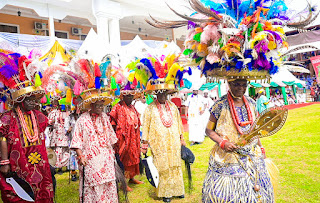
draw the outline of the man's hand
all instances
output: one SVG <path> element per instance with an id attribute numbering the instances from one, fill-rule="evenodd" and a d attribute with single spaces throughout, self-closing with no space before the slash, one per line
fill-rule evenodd
<path id="1" fill-rule="evenodd" d="M 8 164 L 9 165 L 4 165 L 0 167 L 0 172 L 6 176 L 10 171 L 10 165 Z"/>
<path id="2" fill-rule="evenodd" d="M 236 149 L 238 148 L 234 143 L 230 142 L 226 142 L 224 146 L 224 150 L 228 152 L 232 152 Z"/>
<path id="3" fill-rule="evenodd" d="M 200 115 L 201 115 L 205 112 L 203 111 L 204 110 L 200 111 Z"/>
<path id="4" fill-rule="evenodd" d="M 88 162 L 86 158 L 83 156 L 82 155 L 79 161 L 79 164 L 85 166 L 86 166 Z"/>

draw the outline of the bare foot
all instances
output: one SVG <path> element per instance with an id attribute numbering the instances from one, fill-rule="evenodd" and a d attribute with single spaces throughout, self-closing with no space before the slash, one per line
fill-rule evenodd
<path id="1" fill-rule="evenodd" d="M 130 179 L 129 182 L 129 183 L 136 184 L 143 184 L 144 182 L 134 179 Z"/>
<path id="2" fill-rule="evenodd" d="M 128 186 L 127 185 L 127 190 L 126 188 L 127 192 L 131 192 L 133 189 Z"/>

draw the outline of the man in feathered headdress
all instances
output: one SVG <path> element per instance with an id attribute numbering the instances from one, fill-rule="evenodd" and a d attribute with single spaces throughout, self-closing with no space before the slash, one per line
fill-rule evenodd
<path id="1" fill-rule="evenodd" d="M 76 151 L 80 167 L 80 181 L 79 188 L 80 202 L 92 203 L 101 202 L 116 203 L 118 200 L 115 171 L 115 160 L 113 146 L 118 140 L 107 115 L 104 111 L 104 107 L 113 100 L 108 91 L 104 91 L 100 88 L 102 82 L 100 79 L 101 73 L 97 75 L 98 70 L 94 71 L 91 62 L 85 59 L 81 59 L 77 62 L 83 65 L 87 74 L 86 81 L 94 80 L 92 82 L 84 85 L 85 90 L 81 95 L 82 100 L 78 106 L 83 113 L 76 122 L 74 129 L 73 137 L 70 148 Z M 98 69 L 99 65 L 94 68 Z"/>
<path id="2" fill-rule="evenodd" d="M 161 28 L 188 26 L 189 32 L 186 36 L 184 55 L 188 56 L 192 64 L 199 65 L 203 74 L 210 80 L 227 80 L 230 88 L 227 94 L 220 98 L 210 109 L 211 114 L 206 129 L 206 134 L 216 143 L 211 152 L 207 175 L 204 180 L 202 202 L 274 202 L 274 186 L 276 181 L 272 182 L 270 171 L 266 168 L 265 153 L 258 136 L 249 144 L 239 147 L 240 137 L 249 131 L 256 117 L 256 105 L 254 100 L 244 95 L 250 80 L 270 80 L 271 76 L 277 72 L 282 58 L 291 52 L 279 55 L 281 48 L 289 48 L 283 27 L 303 28 L 317 18 L 318 14 L 313 16 L 314 9 L 309 6 L 307 10 L 310 15 L 298 22 L 294 22 L 288 17 L 287 6 L 283 0 L 258 0 L 254 1 L 246 0 L 201 1 L 197 0 L 190 0 L 190 4 L 194 11 L 193 16 L 182 15 L 175 11 L 174 12 L 185 20 L 163 22 L 153 19 L 154 22 L 146 21 L 151 25 Z M 294 15 L 299 19 L 299 15 Z"/>
<path id="3" fill-rule="evenodd" d="M 140 148 L 140 127 L 141 123 L 140 121 L 139 114 L 132 103 L 135 98 L 139 97 L 142 93 L 141 89 L 137 88 L 137 84 L 130 83 L 125 76 L 121 77 L 124 79 L 119 79 L 121 73 L 119 71 L 118 74 L 114 75 L 117 80 L 121 86 L 120 93 L 121 91 L 120 97 L 121 101 L 114 106 L 109 114 L 111 119 L 111 123 L 114 127 L 115 131 L 117 135 L 118 141 L 115 146 L 115 150 L 122 164 L 123 164 L 126 178 L 129 178 L 129 183 L 134 184 L 143 184 L 143 182 L 138 180 L 133 177 L 140 174 L 139 166 L 141 153 Z M 127 185 L 127 191 L 132 191 L 132 189 Z"/>
<path id="4" fill-rule="evenodd" d="M 48 203 L 53 202 L 54 193 L 52 179 L 45 144 L 45 140 L 44 131 L 48 124 L 48 120 L 46 116 L 36 109 L 39 107 L 38 103 L 45 92 L 40 87 L 41 83 L 40 76 L 37 71 L 28 69 L 30 63 L 25 56 L 18 58 L 19 65 L 9 56 L 0 53 L 1 64 L 6 64 L 1 66 L 0 71 L 0 80 L 8 89 L 8 97 L 13 108 L 1 116 L 0 121 L 0 141 L 1 145 L 0 178 L 0 183 L 1 195 L 3 202 L 28 202 L 18 196 L 12 186 L 6 182 L 6 177 L 10 177 L 14 173 L 29 184 L 32 188 L 34 195 L 34 202 L 39 203 Z"/>
<path id="5" fill-rule="evenodd" d="M 181 145 L 185 145 L 183 134 L 182 122 L 178 108 L 172 102 L 167 99 L 167 95 L 176 92 L 181 84 L 182 78 L 184 71 L 177 63 L 171 64 L 168 68 L 167 74 L 158 69 L 154 70 L 155 62 L 152 63 L 150 59 L 141 59 L 141 61 L 148 66 L 148 71 L 156 73 L 158 74 L 151 76 L 146 86 L 146 92 L 149 94 L 155 94 L 158 98 L 146 108 L 143 118 L 143 126 L 142 137 L 143 143 L 142 147 L 143 153 L 146 153 L 149 145 L 153 156 L 154 163 L 159 173 L 159 184 L 156 190 L 157 197 L 163 198 L 163 202 L 170 202 L 173 197 L 184 198 L 185 189 L 184 191 L 183 175 L 181 168 Z M 178 77 L 175 75 L 181 75 Z"/>

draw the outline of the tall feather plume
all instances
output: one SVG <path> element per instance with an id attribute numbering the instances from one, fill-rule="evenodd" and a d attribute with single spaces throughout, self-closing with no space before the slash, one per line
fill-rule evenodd
<path id="1" fill-rule="evenodd" d="M 302 20 L 298 22 L 288 23 L 287 26 L 291 28 L 302 29 L 307 26 L 311 24 L 318 16 L 320 12 L 319 10 L 315 15 L 313 15 L 314 13 L 314 9 L 310 4 L 309 2 L 308 7 L 308 13 L 309 11 L 307 18 L 306 16 L 305 20 Z"/>
<path id="2" fill-rule="evenodd" d="M 154 79 L 158 79 L 158 77 L 154 68 L 149 59 L 145 58 L 141 59 L 140 62 L 144 64 L 148 69 L 148 70 L 151 74 L 151 77 Z"/>
<path id="3" fill-rule="evenodd" d="M 147 19 L 144 20 L 149 24 L 154 27 L 163 29 L 176 28 L 186 26 L 188 23 L 188 21 L 160 21 L 156 19 L 150 15 L 149 14 L 150 18 L 155 22 L 152 22 Z"/>
<path id="4" fill-rule="evenodd" d="M 88 83 L 82 76 L 71 71 L 64 71 L 66 74 L 70 76 L 76 81 L 78 80 L 84 87 L 87 87 L 88 85 Z"/>
<path id="5" fill-rule="evenodd" d="M 49 85 L 50 81 L 50 77 L 58 71 L 59 71 L 63 72 L 64 70 L 62 66 L 58 65 L 53 65 L 49 67 L 44 71 L 42 81 L 42 85 L 44 88 L 44 89 Z"/>
<path id="6" fill-rule="evenodd" d="M 137 63 L 136 66 L 137 68 L 135 70 L 135 78 L 141 83 L 139 84 L 144 84 L 142 85 L 146 86 L 149 78 L 148 79 L 148 74 L 146 69 L 144 69 L 144 65 L 140 63 Z"/>
<path id="7" fill-rule="evenodd" d="M 164 78 L 166 75 L 164 68 L 158 60 L 156 60 L 154 64 L 156 73 L 159 78 Z"/>
<path id="8" fill-rule="evenodd" d="M 314 46 L 310 45 L 302 45 L 304 46 L 300 46 L 293 49 L 281 55 L 280 58 L 281 58 L 288 55 L 289 54 L 296 51 L 306 49 L 313 49 L 317 50 L 318 48 Z"/>
<path id="9" fill-rule="evenodd" d="M 209 17 L 211 17 L 215 19 L 216 21 L 221 22 L 222 20 L 217 14 L 210 9 L 205 7 L 200 1 L 196 0 L 189 0 L 189 3 L 192 8 L 199 13 L 201 13 Z"/>
<path id="10" fill-rule="evenodd" d="M 210 19 L 206 18 L 208 19 L 193 18 L 186 15 L 183 15 L 177 12 L 173 9 L 166 3 L 170 10 L 172 10 L 175 14 L 184 19 L 189 20 L 195 22 L 199 22 L 203 23 L 212 22 L 217 23 L 221 21 L 219 19 L 219 21 L 215 19 Z"/>
<path id="11" fill-rule="evenodd" d="M 90 65 L 90 62 L 88 60 L 84 59 L 80 59 L 77 63 L 78 63 L 80 67 L 83 72 L 84 74 L 85 72 L 86 77 L 89 82 L 88 86 L 89 88 L 93 88 L 95 85 L 95 81 L 94 74 L 92 74 L 92 69 Z"/>
<path id="12" fill-rule="evenodd" d="M 25 57 L 27 56 L 21 56 L 19 59 L 18 63 L 19 71 L 19 78 L 22 82 L 23 81 L 26 79 L 26 74 L 25 67 L 29 65 L 29 64 L 26 63 L 27 58 Z"/>
<path id="13" fill-rule="evenodd" d="M 6 86 L 10 88 L 14 88 L 18 81 L 17 82 L 19 72 L 17 66 L 16 66 L 5 65 L 0 68 L 0 81 Z"/>
<path id="14" fill-rule="evenodd" d="M 108 76 L 107 75 L 108 69 L 111 64 L 111 61 L 107 61 L 105 62 L 100 64 L 101 78 L 107 78 Z"/>

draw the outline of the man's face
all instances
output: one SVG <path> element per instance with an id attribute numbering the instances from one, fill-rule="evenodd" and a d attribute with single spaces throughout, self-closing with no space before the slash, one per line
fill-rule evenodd
<path id="1" fill-rule="evenodd" d="M 198 90 L 193 90 L 193 95 L 197 95 L 198 94 Z"/>
<path id="2" fill-rule="evenodd" d="M 167 97 L 167 91 L 163 91 L 165 92 L 159 93 L 157 94 L 157 98 L 160 103 L 164 103 L 166 101 Z"/>
<path id="3" fill-rule="evenodd" d="M 37 106 L 37 104 L 35 96 L 29 96 L 31 97 L 26 97 L 22 103 L 23 103 L 23 107 L 25 111 L 30 111 L 36 108 Z"/>
<path id="4" fill-rule="evenodd" d="M 91 113 L 94 113 L 100 115 L 103 111 L 104 105 L 104 101 L 98 101 L 96 102 L 91 104 Z"/>
<path id="5" fill-rule="evenodd" d="M 126 95 L 125 96 L 124 94 L 123 99 L 126 104 L 126 105 L 130 105 L 132 103 L 134 96 L 130 94 Z"/>
<path id="6" fill-rule="evenodd" d="M 204 97 L 207 98 L 208 96 L 208 92 L 204 92 Z"/>
<path id="7" fill-rule="evenodd" d="M 238 97 L 242 97 L 245 93 L 248 85 L 247 80 L 234 80 L 236 81 L 229 82 L 229 86 L 234 96 Z"/>
<path id="8" fill-rule="evenodd" d="M 53 100 L 52 103 L 52 107 L 58 107 L 59 103 L 58 100 Z"/>

